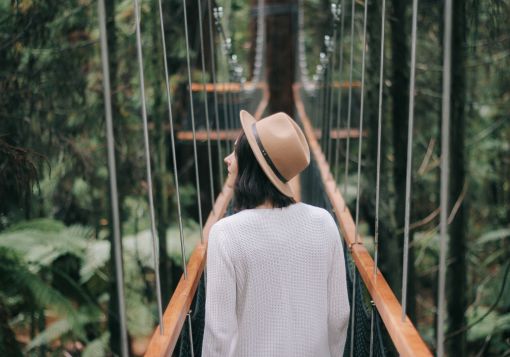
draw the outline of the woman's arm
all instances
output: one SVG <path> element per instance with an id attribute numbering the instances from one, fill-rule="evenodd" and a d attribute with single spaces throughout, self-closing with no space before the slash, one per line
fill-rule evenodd
<path id="1" fill-rule="evenodd" d="M 224 232 L 215 224 L 211 229 L 208 242 L 207 261 L 207 277 L 205 323 L 202 351 L 202 356 L 206 357 L 219 356 L 224 357 L 230 355 L 233 341 L 237 332 L 236 303 L 236 284 L 235 271 L 232 262 L 228 253 L 224 246 Z"/>

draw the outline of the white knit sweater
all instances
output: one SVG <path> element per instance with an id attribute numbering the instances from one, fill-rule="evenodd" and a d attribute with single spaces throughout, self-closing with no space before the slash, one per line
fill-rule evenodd
<path id="1" fill-rule="evenodd" d="M 210 231 L 207 256 L 206 312 L 202 356 L 304 357 L 343 356 L 349 317 L 349 307 L 343 249 L 337 227 L 331 215 L 324 209 L 301 203 L 297 203 L 282 209 L 249 209 L 222 219 L 215 224 Z"/>

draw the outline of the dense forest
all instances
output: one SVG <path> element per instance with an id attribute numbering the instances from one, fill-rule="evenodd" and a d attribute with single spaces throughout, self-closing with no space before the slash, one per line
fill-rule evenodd
<path id="1" fill-rule="evenodd" d="M 119 354 L 118 309 L 109 190 L 97 0 L 0 0 L 0 356 L 38 355 L 106 356 Z M 449 218 L 446 345 L 449 356 L 510 356 L 510 117 L 510 2 L 506 0 L 454 0 L 452 59 Z M 121 225 L 128 330 L 131 355 L 142 355 L 157 322 L 157 312 L 141 116 L 141 102 L 133 1 L 129 0 L 106 0 L 106 13 Z M 407 312 L 431 349 L 435 351 L 439 236 L 440 143 L 442 84 L 443 1 L 424 0 L 419 3 L 412 167 L 411 234 Z M 380 223 L 380 268 L 399 300 L 401 293 L 405 183 L 411 41 L 411 1 L 387 0 L 384 66 Z M 143 0 L 140 7 L 148 117 L 163 304 L 167 303 L 182 272 L 175 183 L 165 87 L 158 2 Z M 353 81 L 361 80 L 361 52 L 366 50 L 365 123 L 360 230 L 370 248 L 374 233 L 379 75 L 382 1 L 355 1 L 356 17 L 350 18 L 351 1 L 337 1 L 345 13 L 344 32 L 336 31 L 337 48 L 342 45 L 345 65 L 341 71 L 332 71 L 332 82 L 346 82 L 349 77 L 348 59 L 353 41 Z M 204 216 L 211 210 L 212 194 L 221 191 L 220 152 L 213 148 L 213 187 L 204 173 L 198 197 L 191 142 L 177 142 L 177 154 L 187 253 L 201 240 L 197 198 Z M 167 60 L 176 131 L 189 128 L 190 104 L 187 89 L 187 64 L 182 2 L 177 0 L 163 0 Z M 253 74 L 257 1 L 212 1 L 223 8 L 222 27 L 249 81 Z M 320 61 L 319 53 L 324 50 L 324 35 L 332 35 L 335 24 L 328 0 L 303 0 L 302 5 L 306 67 L 311 79 Z M 295 57 L 296 33 L 281 34 L 281 21 L 267 12 L 265 76 L 274 92 L 283 79 L 301 78 L 297 67 L 281 69 L 274 57 Z M 193 82 L 202 79 L 198 7 L 196 1 L 186 1 Z M 224 51 L 224 37 L 213 29 L 217 79 L 219 83 L 232 81 Z M 352 211 L 355 205 L 357 150 L 353 145 L 346 198 Z M 206 143 L 199 143 L 200 171 L 208 172 Z M 210 42 L 204 49 L 207 82 L 212 81 Z M 367 46 L 362 46 L 363 5 L 368 4 Z M 267 1 L 269 10 L 283 4 L 296 7 L 297 1 Z M 353 105 L 357 117 L 360 92 L 355 89 Z M 341 171 L 346 152 L 338 143 Z M 297 30 L 297 12 L 292 12 L 291 25 Z M 193 103 L 199 117 L 203 99 Z M 211 37 L 204 17 L 204 39 Z M 354 21 L 354 38 L 349 38 L 350 22 Z M 343 185 L 343 175 L 337 175 L 338 185 Z M 276 49 L 287 42 L 288 46 L 279 53 Z M 275 103 L 269 110 L 281 110 Z"/>

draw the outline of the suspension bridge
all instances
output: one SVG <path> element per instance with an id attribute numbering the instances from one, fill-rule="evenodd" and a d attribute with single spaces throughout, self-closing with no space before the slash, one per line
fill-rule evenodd
<path id="1" fill-rule="evenodd" d="M 324 38 L 324 51 L 320 53 L 316 74 L 309 76 L 304 40 L 302 3 L 297 5 L 297 37 L 296 46 L 298 74 L 292 87 L 296 121 L 302 126 L 309 143 L 312 156 L 310 165 L 294 184 L 300 200 L 327 209 L 336 220 L 345 247 L 351 314 L 345 355 L 354 356 L 432 356 L 431 352 L 406 313 L 409 255 L 411 175 L 416 56 L 417 0 L 413 0 L 412 21 L 407 169 L 405 192 L 406 196 L 402 288 L 402 298 L 398 299 L 378 268 L 381 142 L 386 4 L 382 2 L 378 108 L 365 108 L 365 95 L 367 7 L 364 2 L 362 20 L 363 41 L 360 59 L 362 64 L 360 78 L 354 79 L 353 62 L 355 57 L 354 34 L 357 19 L 355 1 L 342 0 L 331 4 L 332 24 Z M 183 274 L 170 300 L 162 301 L 158 263 L 159 251 L 154 210 L 151 163 L 144 76 L 142 41 L 140 27 L 142 20 L 138 0 L 134 0 L 138 68 L 139 72 L 148 197 L 159 322 L 148 345 L 145 356 L 200 355 L 204 316 L 207 239 L 212 225 L 226 215 L 231 214 L 232 190 L 223 177 L 222 156 L 232 149 L 231 142 L 240 132 L 238 114 L 240 109 L 247 109 L 259 119 L 268 113 L 270 93 L 265 75 L 265 38 L 271 35 L 265 32 L 265 16 L 269 8 L 260 0 L 255 8 L 257 21 L 253 72 L 250 81 L 245 81 L 242 69 L 221 21 L 223 9 L 213 6 L 212 0 L 198 1 L 200 47 L 201 83 L 192 82 L 186 0 L 182 1 L 187 57 L 189 112 L 187 126 L 175 131 L 169 77 L 163 12 L 167 11 L 159 0 L 160 25 L 165 68 L 168 125 L 171 138 L 179 223 L 181 248 Z M 446 256 L 448 164 L 449 111 L 452 13 L 450 0 L 446 0 L 444 16 L 444 60 L 442 130 L 440 235 L 441 241 L 439 272 L 436 349 L 438 357 L 444 355 L 444 315 Z M 376 215 L 375 220 L 374 253 L 370 253 L 360 232 L 360 182 L 363 166 L 364 113 L 368 110 L 378 110 L 378 126 L 377 141 Z M 201 241 L 186 260 L 175 143 L 179 141 L 193 142 L 193 149 Z M 122 267 L 120 224 L 115 166 L 113 121 L 111 107 L 104 0 L 98 0 L 104 82 L 104 93 L 113 224 L 117 266 Z M 119 318 L 122 356 L 129 355 L 122 268 L 118 268 L 116 278 L 119 295 Z M 356 196 L 354 207 L 349 207 L 344 197 L 351 178 L 349 174 L 353 148 L 357 143 Z M 212 208 L 206 219 L 202 217 L 200 176 L 208 176 Z M 227 65 L 229 82 L 217 82 L 216 69 L 218 59 Z M 214 192 L 213 175 L 220 175 L 223 186 L 220 192 Z M 207 145 L 207 158 L 198 157 L 198 145 Z M 198 160 L 208 160 L 208 172 L 199 171 Z M 213 167 L 213 144 L 217 147 L 219 167 Z M 206 69 L 205 52 L 210 54 L 211 69 Z M 350 44 L 349 57 L 344 55 L 344 43 Z M 204 40 L 204 26 L 209 28 L 209 41 Z M 194 112 L 194 101 L 200 104 L 200 111 Z M 208 70 L 211 75 L 210 81 L 204 76 Z M 208 41 L 210 48 L 206 52 L 204 47 Z M 346 161 L 340 163 L 341 153 Z"/>

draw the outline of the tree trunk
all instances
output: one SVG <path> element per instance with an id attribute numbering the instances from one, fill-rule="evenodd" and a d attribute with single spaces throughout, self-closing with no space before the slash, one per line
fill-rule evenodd
<path id="1" fill-rule="evenodd" d="M 450 176 L 449 201 L 450 211 L 461 195 L 466 180 L 465 129 L 466 76 L 465 64 L 466 60 L 466 13 L 464 0 L 453 0 L 453 9 L 452 48 L 451 108 L 450 143 Z M 458 330 L 466 324 L 465 314 L 467 307 L 466 228 L 466 204 L 462 202 L 449 228 L 449 261 L 447 291 L 447 308 L 449 320 L 448 327 L 449 332 Z M 467 354 L 466 347 L 466 332 L 455 335 L 447 341 L 448 356 L 463 356 Z"/>
<path id="2" fill-rule="evenodd" d="M 394 177 L 395 201 L 394 217 L 397 229 L 404 227 L 405 195 L 404 197 L 406 162 L 407 130 L 409 72 L 408 60 L 409 56 L 406 27 L 407 18 L 406 14 L 408 6 L 405 0 L 392 0 L 390 17 L 391 33 L 391 63 L 392 69 L 390 90 L 392 101 L 392 128 L 394 161 L 393 172 Z M 398 297 L 401 291 L 402 261 L 403 234 L 400 233 L 386 239 L 381 244 L 381 266 L 390 285 Z"/>
<path id="3" fill-rule="evenodd" d="M 297 23 L 297 8 L 295 2 L 290 0 L 268 0 L 266 13 L 267 45 L 266 59 L 267 67 L 267 79 L 270 97 L 268 107 L 270 113 L 280 112 L 281 111 L 293 116 L 294 110 L 294 102 L 293 98 L 292 87 L 295 77 L 295 62 Z"/>

